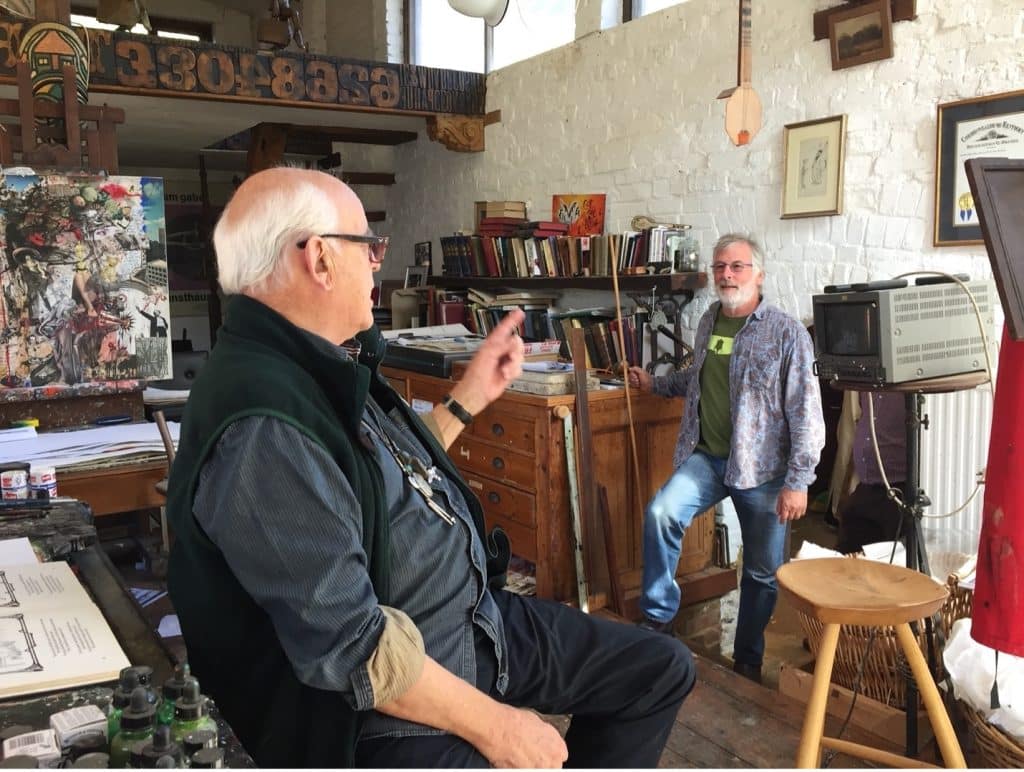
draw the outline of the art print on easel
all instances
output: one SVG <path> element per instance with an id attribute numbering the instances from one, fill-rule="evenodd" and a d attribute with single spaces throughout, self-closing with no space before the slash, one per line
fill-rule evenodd
<path id="1" fill-rule="evenodd" d="M 170 330 L 162 180 L 158 178 L 49 175 L 6 175 L 0 179 L 0 360 L 0 387 L 16 388 L 170 376 Z"/>

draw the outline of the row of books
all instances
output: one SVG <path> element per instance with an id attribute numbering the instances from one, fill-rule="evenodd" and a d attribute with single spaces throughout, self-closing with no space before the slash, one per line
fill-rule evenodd
<path id="1" fill-rule="evenodd" d="M 539 237 L 462 235 L 441 237 L 442 259 L 442 275 L 449 276 L 513 277 L 518 278 L 535 277 L 611 276 L 613 261 L 619 274 L 627 269 L 648 265 L 647 233 L 628 230 L 624 233 L 585 237 L 563 236 L 547 236 Z"/>

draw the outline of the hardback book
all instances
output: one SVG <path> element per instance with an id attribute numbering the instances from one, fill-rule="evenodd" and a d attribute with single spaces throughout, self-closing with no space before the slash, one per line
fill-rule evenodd
<path id="1" fill-rule="evenodd" d="M 7 566 L 0 569 L 0 698 L 63 689 L 116 680 L 121 670 L 131 664 L 120 647 L 107 622 L 66 562 L 50 562 Z"/>

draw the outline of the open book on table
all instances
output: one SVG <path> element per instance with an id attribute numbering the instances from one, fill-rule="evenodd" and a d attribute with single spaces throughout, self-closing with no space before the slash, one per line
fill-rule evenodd
<path id="1" fill-rule="evenodd" d="M 115 680 L 121 669 L 130 665 L 107 622 L 67 563 L 49 562 L 0 567 L 0 698 L 62 689 Z"/>

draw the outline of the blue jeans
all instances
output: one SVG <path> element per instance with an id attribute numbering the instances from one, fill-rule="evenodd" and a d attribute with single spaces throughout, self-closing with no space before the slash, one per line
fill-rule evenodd
<path id="1" fill-rule="evenodd" d="M 645 512 L 643 543 L 643 584 L 640 607 L 645 615 L 655 621 L 666 622 L 672 619 L 679 609 L 681 594 L 675 578 L 684 532 L 695 516 L 729 496 L 735 506 L 740 524 L 743 547 L 743 569 L 740 587 L 740 601 L 734 647 L 734 661 L 760 667 L 764 651 L 764 632 L 773 612 L 778 592 L 775 573 L 785 560 L 784 551 L 787 527 L 779 523 L 775 508 L 784 480 L 784 475 L 751 489 L 742 490 L 729 487 L 723 481 L 727 461 L 695 451 L 674 473 L 652 499 Z"/>

